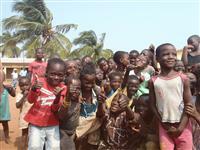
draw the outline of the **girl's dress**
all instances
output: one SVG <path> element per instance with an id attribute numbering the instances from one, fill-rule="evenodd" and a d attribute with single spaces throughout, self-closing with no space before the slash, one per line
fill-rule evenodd
<path id="1" fill-rule="evenodd" d="M 10 119 L 10 111 L 8 98 L 9 94 L 7 90 L 5 89 L 4 89 L 1 95 L 0 108 L 0 121 L 9 121 Z"/>

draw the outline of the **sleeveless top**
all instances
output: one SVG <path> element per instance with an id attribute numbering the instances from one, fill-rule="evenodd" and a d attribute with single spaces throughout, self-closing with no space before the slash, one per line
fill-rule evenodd
<path id="1" fill-rule="evenodd" d="M 156 103 L 157 109 L 162 119 L 162 122 L 176 123 L 180 122 L 181 117 L 183 112 L 184 107 L 183 96 L 183 79 L 187 77 L 186 76 L 182 74 L 177 74 L 177 76 L 171 78 L 167 78 L 158 76 L 154 76 L 152 79 L 153 81 L 156 99 Z"/>

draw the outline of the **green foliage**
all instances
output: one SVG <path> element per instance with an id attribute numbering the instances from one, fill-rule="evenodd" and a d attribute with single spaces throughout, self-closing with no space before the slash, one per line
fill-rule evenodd
<path id="1" fill-rule="evenodd" d="M 68 32 L 69 30 L 78 28 L 77 27 L 77 25 L 73 24 L 68 24 L 58 25 L 54 27 L 52 25 L 53 16 L 49 9 L 45 6 L 44 0 L 22 0 L 14 3 L 13 7 L 13 11 L 17 12 L 20 14 L 18 15 L 12 16 L 3 20 L 3 27 L 5 31 L 15 32 L 19 39 L 22 39 L 15 42 L 19 43 L 23 43 L 23 49 L 21 50 L 27 50 L 27 56 L 29 57 L 33 57 L 34 55 L 34 50 L 39 47 L 44 47 L 49 55 L 52 51 L 56 51 L 58 53 L 62 54 L 66 57 L 69 53 L 71 49 L 72 45 L 70 41 L 64 34 Z"/>
<path id="2" fill-rule="evenodd" d="M 2 57 L 6 56 L 9 57 L 18 57 L 20 53 L 20 49 L 17 46 L 17 42 L 20 41 L 20 37 L 16 34 L 13 34 L 13 35 L 9 32 L 4 32 L 0 37 L 0 42 L 1 46 L 0 47 L 0 52 L 2 53 Z"/>
<path id="3" fill-rule="evenodd" d="M 108 58 L 112 56 L 113 54 L 112 50 L 107 49 L 103 49 L 104 42 L 105 36 L 107 34 L 103 33 L 101 36 L 98 41 L 98 39 L 96 33 L 94 31 L 90 30 L 91 31 L 85 31 L 80 33 L 80 36 L 73 41 L 74 44 L 80 46 L 80 48 L 76 49 L 70 53 L 69 57 L 77 57 L 79 58 L 84 56 L 87 55 L 91 56 L 95 61 L 102 57 Z"/>

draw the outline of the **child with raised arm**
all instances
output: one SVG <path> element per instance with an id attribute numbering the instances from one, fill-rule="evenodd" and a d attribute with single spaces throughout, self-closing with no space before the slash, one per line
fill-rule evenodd
<path id="1" fill-rule="evenodd" d="M 1 98 L 0 105 L 0 123 L 2 123 L 4 135 L 5 135 L 5 141 L 8 145 L 10 142 L 9 133 L 9 129 L 8 120 L 9 122 L 11 117 L 10 113 L 9 100 L 9 95 L 12 95 L 10 96 L 15 97 L 15 90 L 11 85 L 7 85 L 4 83 L 5 79 L 5 75 L 2 71 L 2 80 L 3 82 L 2 89 L 0 93 Z"/>
<path id="2" fill-rule="evenodd" d="M 22 137 L 20 146 L 22 150 L 23 150 L 27 149 L 28 135 L 28 121 L 27 123 L 24 119 L 24 117 L 29 110 L 32 105 L 28 102 L 27 98 L 30 87 L 30 79 L 27 77 L 20 77 L 19 80 L 19 85 L 21 92 L 17 94 L 16 99 L 16 107 L 21 110 L 20 111 L 19 126 L 22 131 Z"/>
<path id="3" fill-rule="evenodd" d="M 79 79 L 74 77 L 68 77 L 67 82 L 68 92 L 66 97 L 61 107 L 58 112 L 60 124 L 60 142 L 61 150 L 75 150 L 75 145 L 74 141 L 76 132 L 75 132 L 78 125 L 79 125 L 80 107 L 80 103 L 79 101 L 81 89 L 81 83 Z"/>
<path id="4" fill-rule="evenodd" d="M 34 82 L 28 95 L 28 99 L 29 103 L 33 104 L 32 106 L 26 115 L 24 119 L 28 122 L 29 122 L 29 136 L 28 149 L 31 150 L 43 150 L 44 145 L 44 143 L 47 150 L 55 150 L 60 149 L 60 143 L 59 124 L 59 120 L 57 115 L 58 109 L 59 109 L 66 94 L 66 87 L 63 83 L 64 78 L 65 74 L 65 65 L 64 61 L 58 58 L 53 58 L 48 61 L 45 77 L 46 78 L 39 78 Z"/>
<path id="5" fill-rule="evenodd" d="M 133 149 L 131 148 L 130 147 L 130 143 L 136 141 L 132 141 L 131 136 L 136 131 L 132 130 L 133 125 L 132 125 L 136 120 L 136 115 L 132 111 L 128 105 L 129 103 L 129 98 L 125 95 L 121 93 L 118 93 L 113 99 L 111 103 L 111 107 L 108 109 L 104 109 L 106 96 L 105 98 L 102 94 L 98 99 L 99 101 L 98 113 L 97 111 L 97 116 L 103 120 L 102 128 L 103 138 L 100 145 L 98 149 L 100 150 L 111 149 L 115 150 L 120 149 Z"/>
<path id="6" fill-rule="evenodd" d="M 194 35 L 190 36 L 187 40 L 187 44 L 189 45 L 187 45 L 183 48 L 182 59 L 185 66 L 186 67 L 191 66 L 195 64 L 200 63 L 200 39 L 199 35 Z"/>
<path id="7" fill-rule="evenodd" d="M 191 102 L 192 96 L 191 98 L 190 86 L 188 78 L 183 74 L 174 71 L 174 67 L 176 59 L 176 50 L 173 45 L 169 43 L 165 43 L 157 47 L 156 52 L 156 58 L 160 65 L 161 71 L 159 75 L 155 76 L 149 81 L 150 97 L 151 106 L 154 113 L 159 123 L 159 136 L 160 148 L 166 150 L 183 149 L 192 150 L 192 130 L 191 125 L 186 114 L 184 110 L 184 106 Z"/>

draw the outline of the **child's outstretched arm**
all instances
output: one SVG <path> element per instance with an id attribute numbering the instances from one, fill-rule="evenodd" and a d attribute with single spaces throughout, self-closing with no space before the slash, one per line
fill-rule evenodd
<path id="1" fill-rule="evenodd" d="M 126 69 L 125 75 L 124 76 L 123 81 L 121 85 L 121 89 L 125 88 L 127 83 L 130 71 L 136 68 L 136 67 L 130 64 L 129 64 Z"/>
<path id="2" fill-rule="evenodd" d="M 28 95 L 28 102 L 32 104 L 33 103 L 36 101 L 40 93 L 39 91 L 41 88 L 43 84 L 42 82 L 39 82 L 37 78 L 36 78 L 33 85 L 32 86 Z"/>
<path id="3" fill-rule="evenodd" d="M 27 90 L 25 90 L 23 94 L 23 97 L 17 102 L 16 103 L 16 108 L 21 108 L 23 104 L 27 97 L 29 91 Z M 18 100 L 18 95 L 17 98 Z"/>
<path id="4" fill-rule="evenodd" d="M 181 59 L 186 67 L 188 64 L 188 54 L 191 50 L 193 47 L 192 45 L 188 45 L 184 47 L 183 50 L 182 57 Z"/>
<path id="5" fill-rule="evenodd" d="M 3 85 L 6 90 L 7 88 L 8 93 L 13 97 L 17 96 L 16 95 L 16 92 L 14 88 L 10 85 Z"/>
<path id="6" fill-rule="evenodd" d="M 148 84 L 149 88 L 149 94 L 150 106 L 152 110 L 159 122 L 163 122 L 162 121 L 160 114 L 158 112 L 156 105 L 156 98 L 154 88 L 153 81 L 154 80 L 150 79 Z"/>
<path id="7" fill-rule="evenodd" d="M 200 113 L 197 111 L 195 106 L 190 103 L 191 104 L 187 104 L 185 107 L 185 110 L 186 114 L 190 115 L 192 117 L 196 120 L 199 125 L 200 125 Z"/>
<path id="8" fill-rule="evenodd" d="M 106 97 L 104 92 L 101 92 L 98 96 L 97 101 L 98 99 L 98 109 L 96 115 L 96 116 L 100 118 L 104 118 L 105 115 L 107 111 L 105 102 L 107 98 L 108 97 Z"/>

